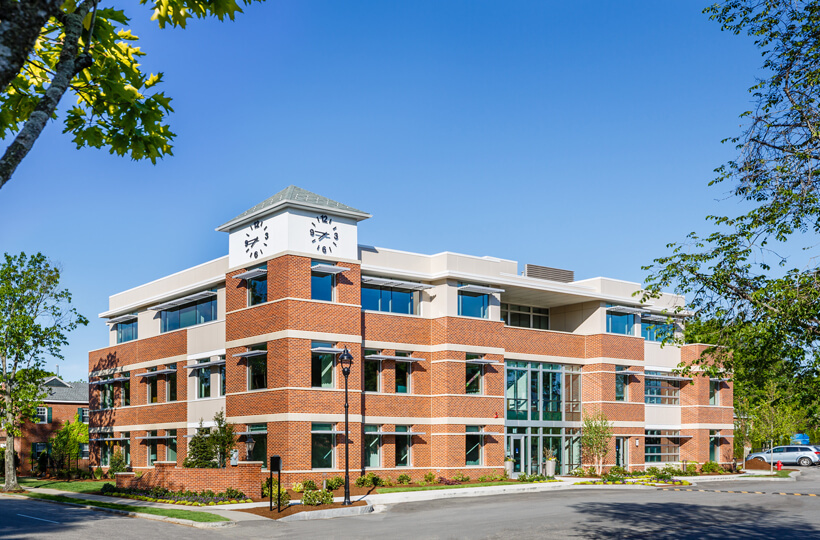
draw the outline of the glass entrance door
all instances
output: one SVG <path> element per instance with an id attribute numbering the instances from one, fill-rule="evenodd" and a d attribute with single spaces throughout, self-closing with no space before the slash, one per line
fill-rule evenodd
<path id="1" fill-rule="evenodd" d="M 625 442 L 625 439 L 622 437 L 615 437 L 615 465 L 619 467 L 626 468 L 628 464 L 627 456 L 626 455 L 628 446 Z"/>
<path id="2" fill-rule="evenodd" d="M 521 436 L 510 436 L 510 454 L 514 461 L 513 470 L 514 475 L 520 474 L 527 463 L 527 448 L 525 442 L 525 437 Z"/>

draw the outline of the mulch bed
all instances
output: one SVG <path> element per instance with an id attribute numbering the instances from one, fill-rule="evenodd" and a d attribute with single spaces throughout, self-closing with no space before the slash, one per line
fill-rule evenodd
<path id="1" fill-rule="evenodd" d="M 761 460 L 753 459 L 752 460 L 746 461 L 743 467 L 748 470 L 763 470 L 768 471 L 772 468 L 770 464 Z M 775 472 L 777 469 L 776 462 L 773 469 Z M 783 470 L 791 471 L 795 471 L 795 469 L 784 469 Z"/>
<path id="2" fill-rule="evenodd" d="M 370 487 L 358 487 L 354 485 L 350 485 L 350 493 L 351 497 L 359 497 L 371 494 L 378 488 Z M 283 490 L 288 492 L 292 501 L 300 500 L 303 494 L 296 492 L 291 489 Z M 339 488 L 339 489 L 332 491 L 334 497 L 344 497 L 344 487 Z M 253 502 L 269 501 L 269 497 L 252 498 Z M 274 499 L 276 498 L 276 494 L 274 492 Z"/>
<path id="3" fill-rule="evenodd" d="M 238 509 L 234 511 L 244 512 L 271 519 L 278 519 L 301 512 L 306 512 L 331 509 L 348 508 L 340 502 L 326 505 L 314 506 L 307 506 L 299 504 L 295 505 L 291 505 L 279 512 L 278 513 L 276 508 L 271 512 L 267 506 L 247 509 Z M 356 501 L 349 506 L 366 506 L 365 501 Z M 229 506 L 223 506 L 222 509 L 229 509 Z"/>

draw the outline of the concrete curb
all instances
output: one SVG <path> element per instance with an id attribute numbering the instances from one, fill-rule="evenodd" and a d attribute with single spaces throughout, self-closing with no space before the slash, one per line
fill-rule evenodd
<path id="1" fill-rule="evenodd" d="M 282 522 L 303 521 L 308 520 L 327 519 L 372 513 L 374 509 L 372 504 L 348 508 L 321 510 L 301 512 L 276 520 Z"/>
<path id="2" fill-rule="evenodd" d="M 412 491 L 406 492 L 378 494 L 369 495 L 365 499 L 370 505 L 387 505 L 408 502 L 413 502 L 464 497 L 474 497 L 556 490 L 573 486 L 565 482 L 550 482 L 546 483 L 523 484 L 519 485 L 513 484 L 498 486 L 433 490 Z"/>
<path id="3" fill-rule="evenodd" d="M 165 522 L 197 528 L 208 529 L 232 527 L 236 525 L 236 521 L 204 522 L 197 522 L 190 520 L 155 515 L 100 507 L 77 503 L 73 503 L 28 497 L 21 495 L 16 495 L 4 494 L 4 496 L 46 503 L 84 508 L 89 510 L 125 516 Z"/>
<path id="4" fill-rule="evenodd" d="M 788 478 L 767 478 L 761 477 L 756 473 L 751 473 L 751 476 L 720 476 L 698 477 L 674 477 L 678 480 L 686 480 L 694 485 L 698 485 L 699 482 L 713 482 L 736 481 L 764 481 L 787 482 L 795 482 L 797 477 L 802 473 L 799 471 L 792 471 Z"/>

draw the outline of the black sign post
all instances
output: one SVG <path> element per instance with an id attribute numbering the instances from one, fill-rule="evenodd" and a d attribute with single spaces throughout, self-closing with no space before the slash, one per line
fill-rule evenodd
<path id="1" fill-rule="evenodd" d="M 270 501 L 270 511 L 272 511 L 272 502 L 273 498 L 272 487 L 272 473 L 275 469 L 278 473 L 277 478 L 277 513 L 281 512 L 281 470 L 282 466 L 281 461 L 281 457 L 277 455 L 278 456 L 271 456 L 269 469 L 270 477 L 270 487 L 269 491 Z"/>

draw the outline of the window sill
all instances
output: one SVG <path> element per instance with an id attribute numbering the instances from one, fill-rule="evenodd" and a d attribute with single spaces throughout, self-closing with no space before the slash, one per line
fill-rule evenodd
<path id="1" fill-rule="evenodd" d="M 214 397 L 196 398 L 193 401 L 197 402 L 208 401 L 223 399 L 226 397 L 224 396 L 218 396 Z"/>
<path id="2" fill-rule="evenodd" d="M 413 318 L 420 319 L 425 318 L 420 314 L 416 314 L 400 313 L 384 311 L 376 310 L 372 310 L 362 309 L 362 313 L 373 314 L 383 315 L 400 316 Z"/>

